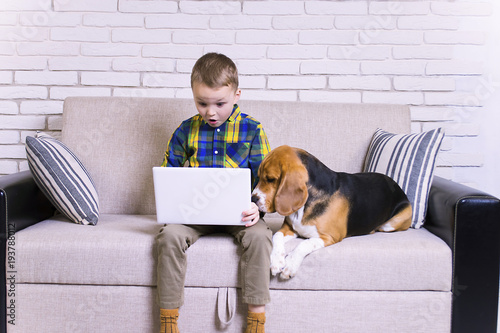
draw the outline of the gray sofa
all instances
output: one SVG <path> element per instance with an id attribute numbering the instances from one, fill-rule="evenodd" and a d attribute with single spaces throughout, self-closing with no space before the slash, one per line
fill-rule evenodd
<path id="1" fill-rule="evenodd" d="M 1 255 L 9 261 L 8 236 L 14 236 L 15 273 L 6 268 L 0 276 L 6 287 L 0 289 L 2 310 L 7 316 L 1 319 L 0 332 L 158 332 L 159 310 L 155 301 L 156 268 L 154 238 L 160 227 L 156 222 L 151 168 L 160 164 L 169 137 L 179 123 L 197 112 L 192 101 L 179 99 L 78 97 L 67 99 L 64 104 L 62 141 L 75 152 L 92 176 L 99 194 L 100 218 L 96 226 L 77 225 L 54 213 L 54 209 L 36 186 L 29 170 L 0 178 Z M 271 281 L 271 302 L 267 307 L 267 332 L 287 332 L 496 332 L 499 271 L 500 202 L 497 198 L 435 176 L 431 190 L 425 227 L 396 233 L 381 233 L 350 238 L 307 256 L 296 277 L 285 281 L 274 277 Z M 272 147 L 285 144 L 306 149 L 335 171 L 357 172 L 361 170 L 370 140 L 377 127 L 396 133 L 410 132 L 410 114 L 408 106 L 388 105 L 248 101 L 241 100 L 240 109 L 262 122 Z M 211 235 L 201 239 L 189 249 L 185 299 L 179 322 L 181 332 L 242 332 L 246 311 L 240 300 L 238 273 L 239 249 L 230 235 Z M 264 218 L 275 231 L 279 228 L 283 218 L 272 214 Z M 15 325 L 8 324 L 14 314 Z M 13 299 L 15 311 L 9 311 Z M 15 295 L 7 296 L 13 287 Z M 286 245 L 291 247 L 301 240 Z"/>

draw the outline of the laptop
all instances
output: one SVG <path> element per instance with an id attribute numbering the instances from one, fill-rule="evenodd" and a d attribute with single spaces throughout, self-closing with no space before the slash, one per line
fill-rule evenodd
<path id="1" fill-rule="evenodd" d="M 250 208 L 251 200 L 251 174 L 249 168 L 202 168 L 180 167 L 153 167 L 153 173 L 157 219 L 158 223 L 167 224 L 221 225 L 243 225 L 248 222 L 242 222 L 242 212 Z"/>

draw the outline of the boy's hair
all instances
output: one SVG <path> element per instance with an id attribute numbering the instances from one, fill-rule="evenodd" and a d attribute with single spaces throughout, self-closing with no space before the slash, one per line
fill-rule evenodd
<path id="1" fill-rule="evenodd" d="M 238 89 L 238 73 L 237 68 L 233 61 L 225 55 L 217 53 L 208 53 L 197 60 L 192 70 L 191 77 L 191 89 L 195 82 L 202 83 L 211 88 L 217 88 L 225 86 L 232 86 L 235 91 Z"/>

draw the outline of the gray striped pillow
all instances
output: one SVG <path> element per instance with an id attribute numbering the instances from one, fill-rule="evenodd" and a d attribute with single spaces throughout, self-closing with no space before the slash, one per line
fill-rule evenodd
<path id="1" fill-rule="evenodd" d="M 398 135 L 386 132 L 378 128 L 372 139 L 365 161 L 364 172 L 376 172 L 384 174 L 395 180 L 400 186 L 406 194 L 413 208 L 412 227 L 418 229 L 424 224 L 427 206 L 428 196 L 434 172 L 435 162 L 444 134 L 441 128 L 418 134 Z"/>
<path id="2" fill-rule="evenodd" d="M 76 156 L 61 142 L 46 134 L 39 133 L 36 137 L 26 137 L 26 149 L 29 166 L 37 185 L 57 209 L 71 221 L 80 224 L 89 225 L 95 225 L 99 217 L 98 196 L 93 182 L 89 174 Z"/>

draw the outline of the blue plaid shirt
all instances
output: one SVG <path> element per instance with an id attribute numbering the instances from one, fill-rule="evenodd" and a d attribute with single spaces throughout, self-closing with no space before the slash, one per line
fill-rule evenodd
<path id="1" fill-rule="evenodd" d="M 234 105 L 232 113 L 226 122 L 217 128 L 212 127 L 198 114 L 182 122 L 173 134 L 168 143 L 162 166 L 181 167 L 187 162 L 190 167 L 220 167 L 251 168 L 253 188 L 257 183 L 258 179 L 257 174 L 259 165 L 270 150 L 267 138 L 262 126 L 258 121 L 247 115 L 242 113 L 237 105 Z"/>

